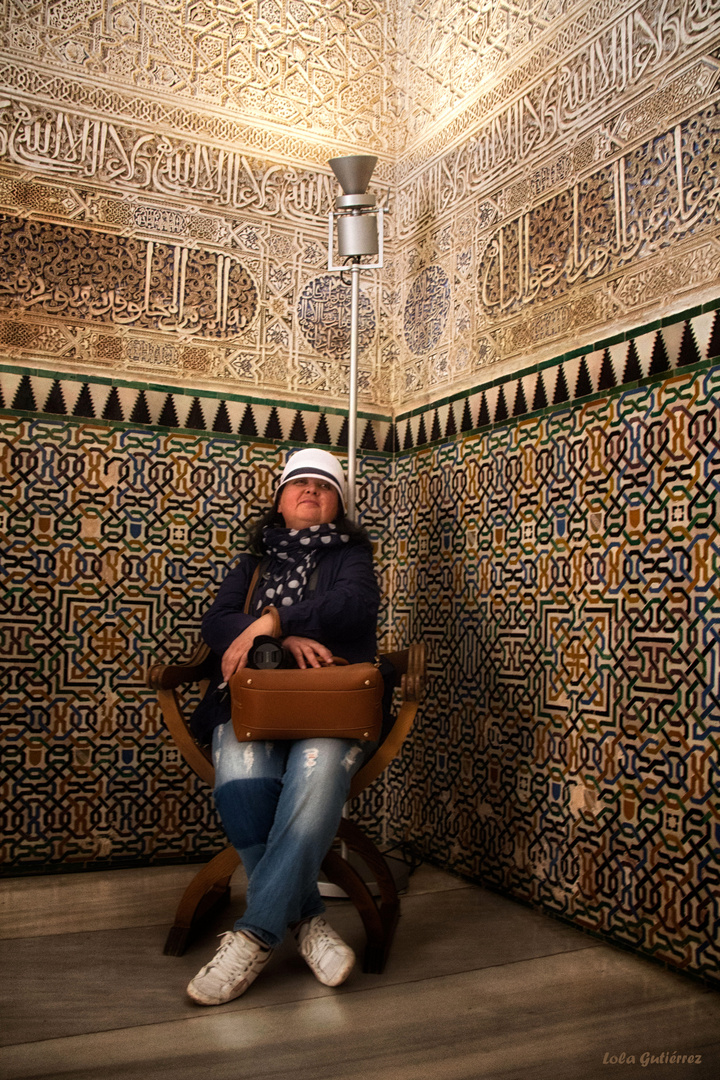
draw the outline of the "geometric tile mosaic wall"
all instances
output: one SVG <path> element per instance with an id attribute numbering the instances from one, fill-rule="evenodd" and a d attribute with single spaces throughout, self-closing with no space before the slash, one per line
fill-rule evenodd
<path id="1" fill-rule="evenodd" d="M 720 768 L 718 756 L 720 733 L 720 368 L 715 361 L 573 404 L 563 404 L 397 456 L 396 464 L 394 620 L 410 637 L 422 632 L 430 651 L 430 689 L 421 722 L 392 777 L 390 815 L 394 828 L 427 857 L 659 960 L 718 982 L 720 963 Z"/>
<path id="2" fill-rule="evenodd" d="M 354 813 L 389 842 L 405 839 L 433 860 L 662 960 L 712 979 L 718 956 L 715 871 L 720 837 L 720 783 L 717 770 L 720 664 L 716 460 L 720 341 L 715 304 L 632 334 L 397 419 L 366 418 L 359 504 L 375 540 L 385 599 L 382 620 L 385 642 L 399 645 L 423 636 L 430 648 L 430 692 L 405 753 Z M 4 409 L 0 528 L 5 555 L 0 623 L 4 748 L 2 872 L 7 874 L 204 859 L 224 842 L 206 794 L 169 745 L 143 672 L 151 658 L 185 655 L 197 637 L 199 618 L 238 546 L 240 523 L 256 504 L 265 502 L 286 446 L 313 440 L 324 416 L 331 448 L 343 448 L 343 416 L 307 407 L 186 395 L 164 388 L 4 368 L 0 373 Z M 207 430 L 226 407 L 229 430 Z M 541 375 L 547 403 L 536 399 Z"/>
<path id="3" fill-rule="evenodd" d="M 186 657 L 199 637 L 200 618 L 243 543 L 243 521 L 270 503 L 288 446 L 261 439 L 165 432 L 87 420 L 3 415 L 0 419 L 3 443 L 0 516 L 3 555 L 0 630 L 0 694 L 3 735 L 0 859 L 7 874 L 204 859 L 224 844 L 207 788 L 190 773 L 165 733 L 154 694 L 143 683 L 150 661 Z M 364 455 L 359 493 L 367 526 L 375 538 L 389 516 L 388 459 Z M 387 573 L 387 548 L 379 550 L 381 576 Z"/>

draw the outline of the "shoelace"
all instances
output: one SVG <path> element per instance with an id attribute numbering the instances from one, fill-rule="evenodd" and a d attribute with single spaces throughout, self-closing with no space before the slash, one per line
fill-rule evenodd
<path id="1" fill-rule="evenodd" d="M 234 943 L 234 935 L 232 931 L 227 931 L 219 936 L 221 940 L 221 944 L 215 955 L 206 967 L 206 971 L 212 968 L 220 968 L 225 960 L 228 953 Z M 240 964 L 247 962 L 242 958 L 239 961 Z"/>
<path id="2" fill-rule="evenodd" d="M 305 942 L 307 941 L 307 937 L 311 937 L 310 948 L 311 954 L 316 953 L 319 949 L 328 947 L 333 948 L 337 948 L 339 943 L 328 932 L 324 926 L 317 927 L 308 935 L 306 935 Z"/>

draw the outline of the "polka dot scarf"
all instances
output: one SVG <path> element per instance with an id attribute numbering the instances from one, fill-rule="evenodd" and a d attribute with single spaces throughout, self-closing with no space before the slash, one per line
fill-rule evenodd
<path id="1" fill-rule="evenodd" d="M 263 531 L 263 538 L 270 562 L 264 573 L 258 588 L 255 609 L 258 614 L 265 606 L 272 605 L 276 607 L 290 606 L 302 599 L 310 576 L 323 550 L 349 542 L 349 535 L 339 533 L 334 523 L 326 523 L 299 530 L 267 526 Z"/>

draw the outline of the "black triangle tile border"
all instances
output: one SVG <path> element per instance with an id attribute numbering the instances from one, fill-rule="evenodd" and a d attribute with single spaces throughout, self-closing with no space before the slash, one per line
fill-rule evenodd
<path id="1" fill-rule="evenodd" d="M 608 344 L 589 347 L 586 353 L 560 357 L 538 367 L 473 387 L 464 394 L 393 418 L 358 417 L 359 448 L 365 451 L 395 454 L 440 441 L 447 441 L 484 427 L 511 423 L 528 414 L 564 407 L 593 395 L 611 392 L 646 379 L 662 378 L 673 371 L 720 357 L 720 300 L 667 324 L 649 326 Z M 0 371 L 0 408 L 60 417 L 149 426 L 185 431 L 346 449 L 348 440 L 348 417 L 337 412 L 324 412 L 310 406 L 211 396 L 121 383 L 113 384 L 70 376 L 9 367 Z"/>
<path id="2" fill-rule="evenodd" d="M 708 361 L 720 356 L 720 311 L 720 306 L 665 325 L 646 328 L 611 345 L 589 346 L 586 352 L 548 362 L 534 370 L 521 372 L 476 387 L 442 405 L 433 403 L 410 414 L 401 414 L 396 420 L 396 452 L 411 450 L 486 427 L 505 424 L 532 413 L 566 407 L 573 402 L 667 374 L 683 367 Z"/>
<path id="3" fill-rule="evenodd" d="M 47 375 L 15 368 L 0 371 L 0 408 L 51 416 L 112 422 L 206 433 L 338 448 L 346 448 L 348 440 L 348 417 L 336 412 L 323 412 L 301 405 L 270 404 L 253 400 L 224 399 L 218 396 L 207 397 L 170 390 L 156 390 L 151 387 L 101 383 L 61 374 Z M 357 430 L 361 449 L 370 452 L 386 452 L 386 443 L 397 444 L 396 434 L 390 418 L 370 418 L 359 415 Z"/>

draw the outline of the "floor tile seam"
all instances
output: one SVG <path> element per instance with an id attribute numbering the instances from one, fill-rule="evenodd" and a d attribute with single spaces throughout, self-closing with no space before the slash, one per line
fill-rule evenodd
<path id="1" fill-rule="evenodd" d="M 55 1043 L 60 1044 L 75 1040 L 83 1040 L 114 1035 L 129 1035 L 142 1029 L 149 1029 L 198 1021 L 212 1020 L 216 1007 L 201 1008 L 203 1011 L 198 1016 L 193 1015 L 173 1020 L 163 1020 L 152 1023 L 130 1026 L 126 1025 L 113 1028 L 102 1028 L 98 1030 L 29 1041 L 10 1042 L 0 1045 L 0 1064 L 5 1051 L 21 1050 L 26 1049 L 30 1052 L 32 1048 L 45 1046 Z M 237 1010 L 223 1015 L 234 1015 L 240 1018 L 250 1012 L 300 1006 L 307 1002 L 323 1001 L 324 996 L 316 996 L 255 1006 L 251 1009 Z M 679 1003 L 673 997 L 639 1002 L 639 1007 L 649 1007 L 661 1012 L 671 1012 L 677 1009 Z M 710 1033 L 701 1032 L 696 1038 L 703 1040 L 698 1048 L 703 1052 L 720 1049 L 720 1041 Z M 599 1022 L 607 1023 L 608 1019 L 607 1013 Z M 460 972 L 454 974 L 466 974 L 469 972 Z M 713 1039 L 709 1043 L 704 1039 Z M 620 1004 L 619 1009 L 626 1008 Z"/>
<path id="2" fill-rule="evenodd" d="M 105 933 L 114 931 L 150 929 L 154 927 L 165 926 L 170 929 L 170 921 L 163 919 L 156 922 L 144 922 L 130 923 L 126 925 L 114 924 L 110 926 L 72 930 L 61 930 L 48 933 L 29 933 L 7 934 L 0 928 L 0 942 L 28 940 L 36 938 L 71 936 L 82 934 Z M 477 887 L 470 882 L 451 889 L 428 890 L 421 893 L 401 893 L 400 897 L 403 902 L 410 902 L 417 898 L 423 898 L 436 895 L 442 896 L 457 892 L 471 890 Z M 329 908 L 329 913 L 332 914 L 333 908 Z M 338 906 L 335 910 L 341 910 Z"/>
<path id="3" fill-rule="evenodd" d="M 398 893 L 403 898 L 421 895 L 436 894 L 440 895 L 444 893 L 458 891 L 464 889 L 475 889 L 479 891 L 483 891 L 482 886 L 478 886 L 475 882 L 459 880 L 450 887 L 428 888 L 416 893 L 410 892 L 406 889 Z"/>
<path id="4" fill-rule="evenodd" d="M 563 949 L 534 956 L 521 957 L 514 960 L 496 962 L 474 967 L 465 968 L 450 972 L 439 973 L 415 978 L 408 978 L 400 980 L 396 983 L 384 983 L 382 987 L 389 986 L 414 985 L 424 982 L 432 982 L 440 979 L 478 972 L 495 970 L 505 967 L 509 968 L 519 965 L 547 959 L 557 956 L 569 955 L 602 947 L 603 943 L 599 942 L 591 945 L 581 945 L 575 948 Z M 363 992 L 359 986 L 356 990 L 345 991 L 349 993 Z"/>
<path id="5" fill-rule="evenodd" d="M 466 891 L 477 887 L 471 883 L 467 883 L 451 888 L 446 888 L 435 890 L 425 890 L 421 892 L 400 892 L 399 894 L 401 901 L 410 900 L 419 897 L 424 897 L 430 895 L 435 895 L 440 896 L 461 891 Z"/>
<path id="6" fill-rule="evenodd" d="M 451 979 L 459 976 L 511 967 L 559 956 L 603 948 L 602 941 L 573 949 L 561 950 L 531 957 L 526 957 L 507 962 L 503 962 L 421 977 L 378 983 L 370 987 L 344 988 L 342 996 L 373 993 L 379 990 L 396 989 L 402 986 L 416 986 L 423 983 L 430 984 L 442 979 Z M 113 1032 L 132 1032 L 172 1024 L 181 1024 L 209 1019 L 215 1014 L 216 1007 L 198 1007 L 204 1010 L 197 1015 L 190 1015 L 145 1023 L 106 1028 L 75 1034 L 0 1045 L 0 1058 L 3 1050 L 13 1047 L 32 1046 L 109 1034 Z M 300 1006 L 307 1002 L 321 1001 L 332 995 L 317 993 L 287 1000 L 254 1005 L 237 1011 L 238 1016 L 261 1010 L 292 1006 Z"/>
<path id="7" fill-rule="evenodd" d="M 125 926 L 110 926 L 103 928 L 88 928 L 69 931 L 69 930 L 52 931 L 46 933 L 42 932 L 26 933 L 14 935 L 8 935 L 0 933 L 0 943 L 7 942 L 29 941 L 36 939 L 45 939 L 51 937 L 71 937 L 80 934 L 88 934 L 105 933 L 117 931 L 122 932 L 129 930 L 136 930 L 150 929 L 155 925 L 166 925 L 162 924 L 132 924 Z"/>
<path id="8" fill-rule="evenodd" d="M 0 929 L 0 942 L 28 940 L 39 938 L 73 936 L 80 934 L 106 933 L 115 931 L 151 929 L 155 927 L 165 927 L 169 930 L 172 926 L 168 918 L 152 922 L 140 922 L 124 924 L 115 924 L 102 927 L 88 927 L 80 929 L 51 931 L 47 933 L 41 932 L 9 934 Z M 401 894 L 401 899 L 406 902 L 436 894 L 433 890 L 425 893 L 409 894 Z M 446 890 L 438 890 L 437 895 L 446 895 L 450 892 L 465 891 L 460 889 Z M 333 908 L 328 908 L 329 914 L 332 915 Z M 472 889 L 473 885 L 468 885 L 466 889 Z M 342 910 L 338 907 L 333 910 Z"/>
<path id="9" fill-rule="evenodd" d="M 165 927 L 168 931 L 172 925 L 166 920 L 156 922 L 148 923 L 136 923 L 125 926 L 115 925 L 98 928 L 88 928 L 76 930 L 62 930 L 46 934 L 42 933 L 28 934 L 20 936 L 6 937 L 0 931 L 0 941 L 14 941 L 31 940 L 35 938 L 60 937 L 73 937 L 81 934 L 85 935 L 130 930 L 148 930 L 157 927 Z"/>
<path id="10" fill-rule="evenodd" d="M 126 925 L 115 924 L 103 927 L 68 930 L 62 930 L 46 933 L 31 933 L 11 935 L 7 935 L 0 930 L 0 943 L 5 942 L 31 941 L 39 938 L 58 937 L 74 937 L 80 935 L 100 934 L 130 930 L 148 930 L 158 927 L 170 928 L 170 922 L 164 919 L 153 922 L 143 923 L 133 923 Z M 450 893 L 470 891 L 478 888 L 471 883 L 452 890 L 443 889 L 437 892 L 431 891 L 425 893 L 409 894 L 401 894 L 401 900 L 405 903 L 435 895 L 444 896 Z M 328 908 L 328 913 L 331 917 L 333 908 Z M 607 944 L 600 940 L 597 944 Z"/>

